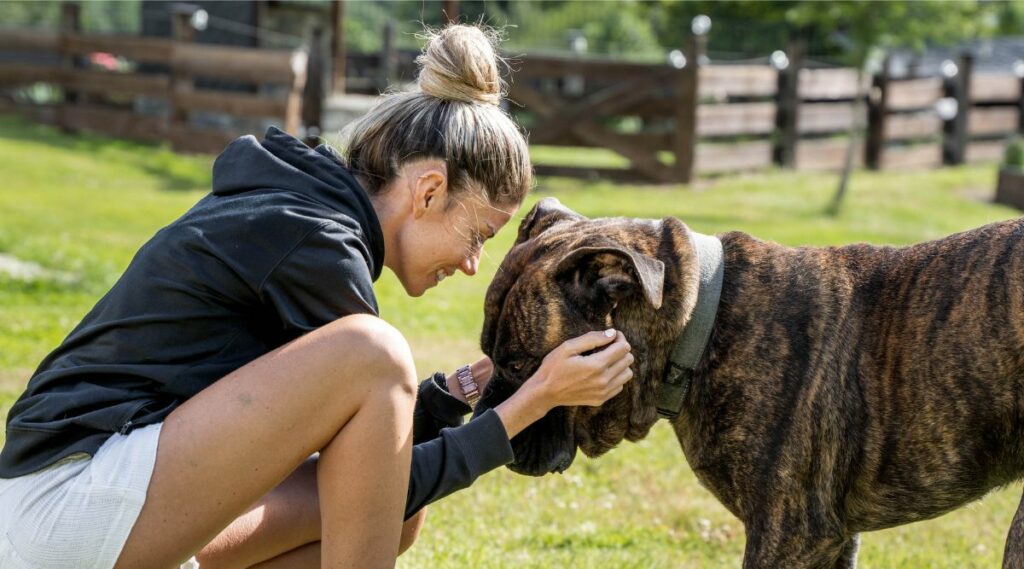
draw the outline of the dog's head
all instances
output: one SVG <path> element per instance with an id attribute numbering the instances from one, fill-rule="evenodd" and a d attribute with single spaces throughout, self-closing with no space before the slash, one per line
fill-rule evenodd
<path id="1" fill-rule="evenodd" d="M 495 372 L 478 407 L 478 413 L 505 400 L 535 372 L 546 355 L 564 341 L 588 332 L 614 327 L 624 333 L 635 355 L 634 378 L 621 393 L 600 407 L 556 408 L 512 440 L 516 460 L 509 467 L 517 473 L 536 475 L 563 471 L 571 464 L 579 447 L 589 456 L 601 455 L 624 439 L 639 440 L 657 419 L 653 383 L 660 375 L 681 319 L 691 311 L 697 287 L 696 269 L 685 226 L 673 217 L 658 221 L 617 218 L 590 220 L 562 206 L 555 198 L 545 198 L 532 209 L 521 224 L 516 243 L 502 263 L 486 295 L 482 349 L 495 363 Z"/>

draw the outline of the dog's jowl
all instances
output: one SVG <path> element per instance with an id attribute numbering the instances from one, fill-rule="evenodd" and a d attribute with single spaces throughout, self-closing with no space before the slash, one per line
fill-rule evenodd
<path id="1" fill-rule="evenodd" d="M 719 235 L 723 277 L 715 291 L 711 325 L 671 420 L 686 457 L 701 482 L 746 526 L 745 568 L 854 567 L 859 533 L 925 519 L 948 512 L 1024 475 L 1024 220 L 1011 220 L 903 249 L 860 245 L 834 248 L 788 248 L 735 232 Z M 536 370 L 543 356 L 566 339 L 614 324 L 634 347 L 634 378 L 621 393 L 601 407 L 558 408 L 514 439 L 514 471 L 535 476 L 569 468 L 578 447 L 589 456 L 602 454 L 622 441 L 642 439 L 659 417 L 660 395 L 676 345 L 706 297 L 695 234 L 680 220 L 586 219 L 549 198 L 534 207 L 520 227 L 517 243 L 503 262 L 487 294 L 482 346 L 497 368 L 480 408 L 494 407 Z M 1013 520 L 1003 567 L 1024 568 L 1024 507 Z"/>

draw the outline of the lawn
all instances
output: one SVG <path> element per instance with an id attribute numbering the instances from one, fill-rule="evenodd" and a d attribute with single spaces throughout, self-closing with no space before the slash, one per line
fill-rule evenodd
<path id="1" fill-rule="evenodd" d="M 63 133 L 0 117 L 0 260 L 34 263 L 44 272 L 18 278 L 0 272 L 0 418 L 4 416 L 39 360 L 58 343 L 122 272 L 137 248 L 160 227 L 177 217 L 208 190 L 211 157 L 179 157 L 162 148 Z M 739 567 L 744 541 L 742 526 L 697 484 L 669 431 L 662 423 L 640 444 L 626 444 L 598 460 L 581 459 L 564 475 L 532 480 L 503 471 L 487 475 L 472 488 L 432 507 L 428 524 L 417 545 L 399 561 L 400 568 L 609 567 Z M 837 244 L 861 241 L 904 245 L 1017 215 L 1016 211 L 987 203 L 996 177 L 992 165 L 908 173 L 859 173 L 854 176 L 846 209 L 837 219 L 821 215 L 836 180 L 832 175 L 777 172 L 700 181 L 691 188 L 657 188 L 542 178 L 531 201 L 552 194 L 581 213 L 593 216 L 679 217 L 704 234 L 737 229 L 787 244 Z M 382 315 L 408 335 L 422 376 L 435 369 L 451 369 L 476 356 L 484 289 L 513 238 L 517 220 L 487 247 L 478 278 L 454 277 L 420 299 L 407 299 L 389 272 L 378 285 Z M 1019 483 L 943 518 L 864 536 L 860 567 L 998 568 L 1006 532 L 1021 495 Z"/>

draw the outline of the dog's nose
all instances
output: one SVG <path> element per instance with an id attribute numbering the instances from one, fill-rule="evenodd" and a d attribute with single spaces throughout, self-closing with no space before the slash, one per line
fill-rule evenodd
<path id="1" fill-rule="evenodd" d="M 570 467 L 574 459 L 574 454 L 566 453 L 562 452 L 564 453 L 560 453 L 560 460 L 557 462 L 552 471 L 556 473 L 562 473 Z"/>

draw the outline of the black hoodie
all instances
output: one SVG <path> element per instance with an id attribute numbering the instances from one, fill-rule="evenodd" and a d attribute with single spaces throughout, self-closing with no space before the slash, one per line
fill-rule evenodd
<path id="1" fill-rule="evenodd" d="M 74 453 L 94 454 L 112 434 L 163 421 L 177 406 L 235 369 L 300 336 L 344 316 L 358 313 L 379 314 L 372 284 L 380 275 L 385 252 L 380 225 L 368 196 L 330 147 L 311 149 L 284 132 L 271 127 L 262 143 L 250 135 L 233 141 L 213 164 L 213 191 L 141 248 L 122 276 L 55 351 L 45 358 L 7 417 L 7 441 L 0 455 L 0 477 L 11 478 L 32 473 Z M 478 475 L 511 461 L 512 451 L 500 419 L 492 412 L 415 447 L 406 514 L 471 483 Z M 417 438 L 436 437 L 438 427 L 460 423 L 464 405 L 442 391 L 439 382 L 427 380 L 421 386 L 417 403 Z"/>

